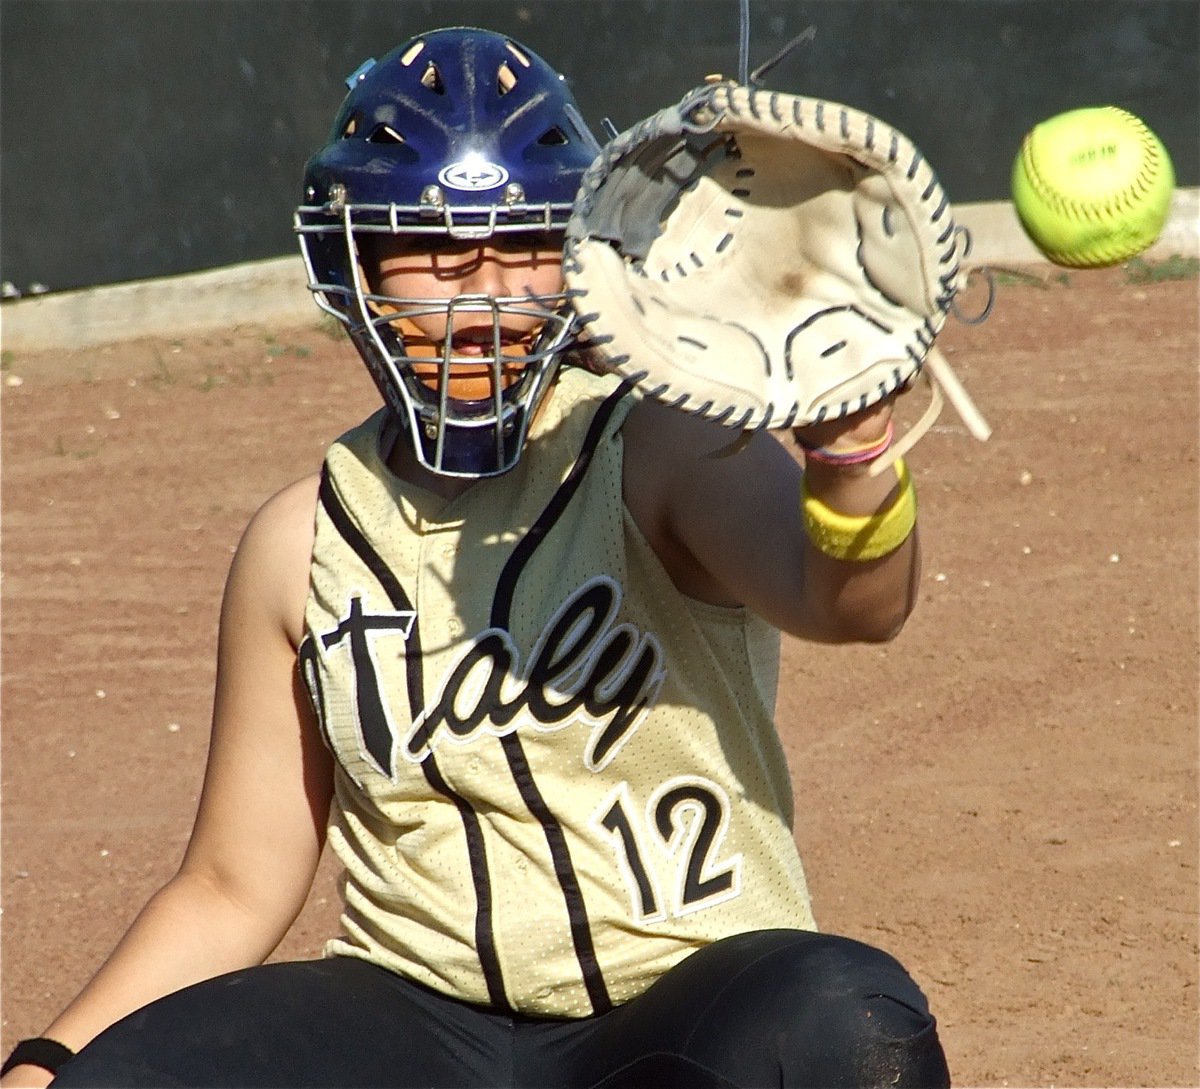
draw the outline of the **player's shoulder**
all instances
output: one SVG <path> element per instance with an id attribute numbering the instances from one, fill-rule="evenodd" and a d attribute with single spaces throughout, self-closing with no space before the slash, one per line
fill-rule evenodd
<path id="1" fill-rule="evenodd" d="M 303 554 L 306 561 L 311 552 L 320 480 L 320 475 L 315 473 L 306 476 L 282 488 L 263 503 L 248 521 L 236 550 L 235 563 L 264 562 L 283 559 L 292 555 Z"/>
<path id="2" fill-rule="evenodd" d="M 272 540 L 281 536 L 289 540 L 312 536 L 321 477 L 319 473 L 311 473 L 282 488 L 263 503 L 251 518 L 245 536 Z"/>
<path id="3" fill-rule="evenodd" d="M 257 601 L 266 612 L 279 618 L 294 646 L 300 637 L 314 538 L 320 474 L 310 474 L 281 489 L 260 506 L 247 525 L 237 549 L 230 572 L 229 589 L 231 598 Z"/>

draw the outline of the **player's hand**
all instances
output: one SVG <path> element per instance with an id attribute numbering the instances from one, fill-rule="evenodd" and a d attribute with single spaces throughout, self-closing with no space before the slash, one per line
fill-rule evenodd
<path id="1" fill-rule="evenodd" d="M 54 1075 L 40 1066 L 29 1064 L 21 1064 L 8 1071 L 0 1080 L 0 1089 L 43 1089 L 52 1082 Z"/>

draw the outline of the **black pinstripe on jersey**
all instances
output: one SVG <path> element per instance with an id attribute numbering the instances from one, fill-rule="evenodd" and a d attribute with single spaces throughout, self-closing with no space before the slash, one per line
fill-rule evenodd
<path id="1" fill-rule="evenodd" d="M 516 784 L 524 801 L 543 829 L 566 906 L 573 943 L 587 992 L 595 1013 L 607 1012 L 612 1005 L 596 955 L 585 903 L 563 830 L 542 796 L 531 771 L 518 735 L 515 731 L 502 737 L 502 745 Z M 498 580 L 490 621 L 492 626 L 507 630 L 510 622 L 512 603 L 522 571 L 581 485 L 607 423 L 618 404 L 631 391 L 632 383 L 624 382 L 604 400 L 593 418 L 580 451 L 571 469 L 538 518 L 513 550 Z"/>
<path id="2" fill-rule="evenodd" d="M 432 749 L 420 765 L 431 788 L 454 803 L 462 821 L 476 898 L 475 940 L 490 1000 L 495 1008 L 511 1010 L 504 986 L 503 973 L 496 950 L 493 927 L 491 885 L 486 856 L 486 848 L 478 815 L 469 802 L 447 784 L 441 774 Z M 326 469 L 323 473 L 319 493 L 321 506 L 342 538 L 376 578 L 397 611 L 412 609 L 411 601 L 392 571 L 371 546 L 342 505 Z M 407 640 L 405 660 L 409 705 L 415 711 L 424 705 L 423 661 L 419 624 L 415 623 Z"/>

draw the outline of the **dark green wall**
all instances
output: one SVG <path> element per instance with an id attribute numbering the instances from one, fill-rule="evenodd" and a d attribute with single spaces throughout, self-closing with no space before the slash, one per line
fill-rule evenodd
<path id="1" fill-rule="evenodd" d="M 738 67 L 738 0 L 323 0 L 1 0 L 0 22 L 0 276 L 24 291 L 37 280 L 54 290 L 179 273 L 293 252 L 290 218 L 303 162 L 323 139 L 349 72 L 417 31 L 452 24 L 486 25 L 521 39 L 567 74 L 593 127 L 609 116 L 619 129 L 673 100 L 713 70 L 735 75 Z M 766 82 L 773 88 L 849 102 L 901 128 L 923 149 L 957 202 L 1005 198 L 1011 162 L 1022 133 L 1044 116 L 1079 105 L 1114 103 L 1142 115 L 1168 145 L 1182 185 L 1198 184 L 1200 3 L 1183 0 L 753 0 L 750 56 L 753 66 L 811 24 L 816 40 L 787 59 Z"/>

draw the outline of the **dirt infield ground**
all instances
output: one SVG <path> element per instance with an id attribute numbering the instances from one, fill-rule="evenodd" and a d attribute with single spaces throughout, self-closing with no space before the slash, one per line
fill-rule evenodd
<path id="1" fill-rule="evenodd" d="M 972 442 L 949 409 L 910 459 L 920 487 L 925 563 L 922 600 L 908 628 L 887 647 L 827 648 L 786 643 L 779 717 L 796 778 L 797 827 L 822 927 L 888 947 L 911 967 L 932 1000 L 959 1085 L 1198 1086 L 1197 1050 L 1197 281 L 1130 282 L 1126 270 L 1052 275 L 1043 268 L 1004 278 L 994 315 L 979 328 L 950 323 L 941 343 L 996 431 L 986 446 Z M 374 406 L 374 393 L 347 346 L 316 327 L 135 343 L 82 353 L 7 357 L 3 367 L 3 1049 L 37 1031 L 86 978 L 146 896 L 179 862 L 203 773 L 219 593 L 240 529 L 263 497 L 317 466 L 324 444 Z M 336 896 L 328 868 L 278 957 L 310 956 L 336 923 Z"/>

